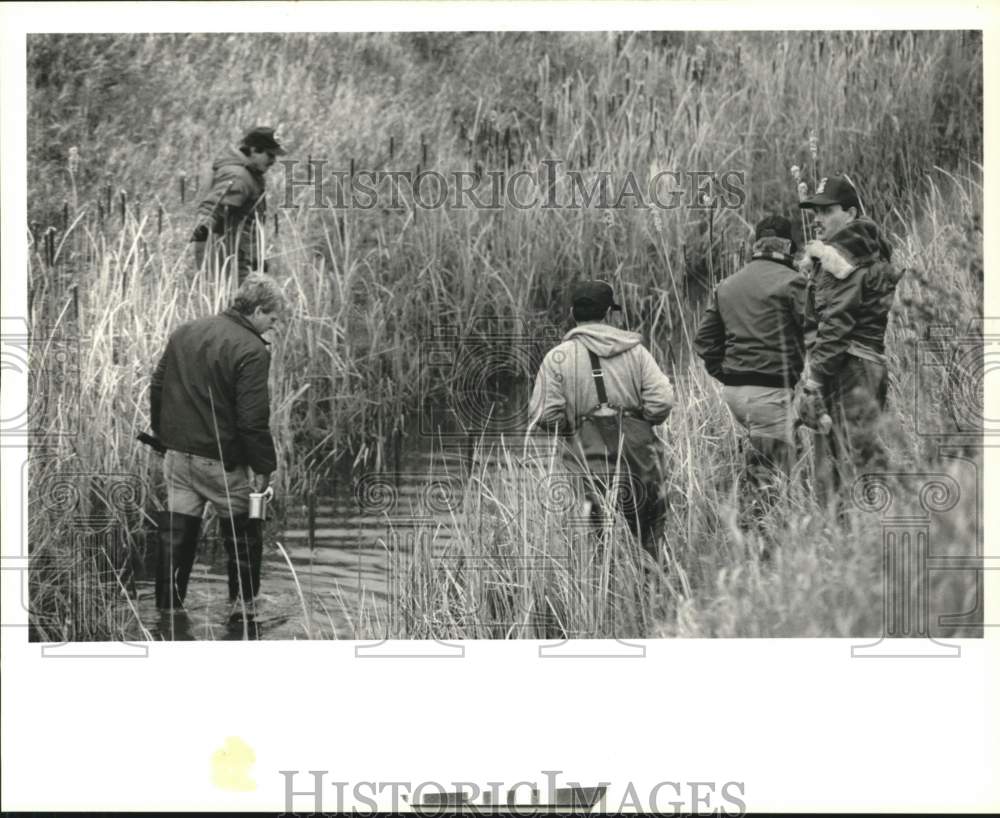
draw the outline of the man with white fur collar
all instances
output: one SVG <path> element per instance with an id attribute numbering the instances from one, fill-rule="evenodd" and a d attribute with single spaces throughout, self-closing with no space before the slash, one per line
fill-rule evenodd
<path id="1" fill-rule="evenodd" d="M 892 250 L 873 221 L 865 217 L 856 188 L 845 175 L 821 179 L 815 195 L 800 202 L 800 208 L 813 210 L 818 237 L 806 244 L 804 260 L 812 276 L 810 291 L 810 312 L 815 324 L 815 333 L 808 348 L 808 367 L 804 372 L 797 404 L 802 421 L 815 429 L 824 410 L 833 421 L 830 435 L 820 438 L 817 461 L 820 477 L 831 490 L 848 490 L 857 470 L 887 467 L 886 454 L 877 434 L 887 399 L 888 375 L 884 338 L 900 271 L 891 264 Z"/>

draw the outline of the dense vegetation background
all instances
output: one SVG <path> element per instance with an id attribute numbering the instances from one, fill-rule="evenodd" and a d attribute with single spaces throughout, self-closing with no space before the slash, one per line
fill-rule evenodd
<path id="1" fill-rule="evenodd" d="M 32 420 L 43 433 L 80 427 L 34 474 L 88 472 L 145 475 L 150 465 L 133 438 L 146 424 L 146 389 L 151 368 L 173 326 L 225 303 L 225 283 L 194 275 L 187 239 L 204 164 L 253 124 L 277 124 L 294 160 L 325 159 L 333 169 L 512 170 L 554 157 L 583 172 L 647 178 L 660 170 L 745 172 L 746 198 L 741 208 L 505 210 L 314 210 L 311 189 L 297 189 L 292 207 L 282 207 L 284 169 L 271 170 L 271 270 L 287 283 L 295 312 L 275 350 L 273 396 L 283 490 L 301 493 L 318 463 L 341 451 L 361 452 L 368 467 L 384 466 L 386 441 L 402 434 L 415 401 L 431 385 L 414 349 L 433 319 L 451 324 L 465 338 L 483 314 L 565 325 L 568 289 L 578 277 L 612 278 L 625 300 L 627 323 L 642 334 L 677 385 L 681 401 L 668 426 L 673 524 L 665 594 L 631 600 L 621 618 L 643 633 L 698 635 L 851 635 L 877 633 L 881 625 L 881 535 L 876 515 L 858 515 L 848 536 L 801 495 L 774 522 L 787 546 L 776 564 L 765 568 L 732 524 L 736 433 L 712 383 L 688 354 L 705 293 L 743 259 L 752 224 L 767 211 L 797 211 L 789 166 L 801 165 L 811 190 L 819 177 L 846 170 L 858 183 L 869 212 L 885 227 L 905 269 L 888 337 L 893 370 L 892 411 L 885 432 L 900 470 L 960 475 L 940 454 L 943 441 L 974 457 L 968 422 L 981 404 L 981 363 L 959 337 L 975 332 L 982 305 L 982 43 L 975 32 L 558 33 L 227 35 L 32 35 L 28 47 L 28 166 L 31 316 L 35 325 L 81 337 L 80 412 L 74 413 L 52 388 L 36 389 Z M 547 548 L 535 530 L 552 531 L 539 507 L 519 516 L 523 499 L 493 489 L 494 547 Z M 113 626 L 68 624 L 67 568 L 39 573 L 34 596 L 43 633 L 94 636 Z M 461 612 L 462 602 L 428 584 L 408 625 L 410 635 L 481 635 Z M 51 503 L 32 516 L 32 554 L 59 566 L 66 520 Z M 968 570 L 936 577 L 933 598 L 950 611 L 975 609 L 978 583 Z M 975 553 L 978 520 L 967 503 L 948 522 L 947 553 Z M 935 339 L 934 368 L 920 369 L 920 344 Z M 34 351 L 36 372 L 52 368 L 45 348 Z M 466 532 L 468 548 L 482 548 L 481 526 Z"/>

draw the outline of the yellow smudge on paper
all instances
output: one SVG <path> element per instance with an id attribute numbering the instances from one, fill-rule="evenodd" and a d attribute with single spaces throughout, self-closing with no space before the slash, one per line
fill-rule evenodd
<path id="1" fill-rule="evenodd" d="M 252 791 L 256 789 L 256 784 L 249 774 L 249 769 L 254 763 L 256 758 L 255 753 L 249 745 L 238 737 L 227 737 L 223 747 L 212 754 L 212 780 L 214 785 L 222 789 L 233 791 Z"/>

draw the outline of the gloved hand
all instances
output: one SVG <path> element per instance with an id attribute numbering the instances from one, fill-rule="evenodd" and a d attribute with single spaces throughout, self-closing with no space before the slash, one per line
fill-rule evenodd
<path id="1" fill-rule="evenodd" d="M 793 405 L 796 415 L 803 425 L 817 431 L 828 431 L 829 418 L 827 414 L 820 384 L 810 379 L 804 379 L 796 389 Z"/>

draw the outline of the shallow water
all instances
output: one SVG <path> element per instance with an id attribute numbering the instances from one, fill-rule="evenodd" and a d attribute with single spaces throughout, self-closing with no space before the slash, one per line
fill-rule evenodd
<path id="1" fill-rule="evenodd" d="M 519 451 L 525 439 L 507 417 L 502 427 L 467 435 L 454 431 L 460 419 L 452 414 L 452 423 L 435 435 L 422 434 L 417 420 L 403 437 L 404 443 L 391 455 L 394 467 L 380 471 L 344 468 L 323 482 L 315 493 L 311 532 L 307 497 L 279 498 L 284 507 L 283 528 L 270 520 L 265 527 L 264 567 L 255 628 L 245 633 L 242 625 L 227 626 L 231 611 L 227 591 L 225 557 L 215 536 L 216 522 L 202 528 L 212 538 L 202 542 L 185 601 L 186 616 L 162 618 L 155 607 L 152 579 L 137 582 L 136 610 L 151 639 L 222 639 L 375 638 L 385 634 L 392 604 L 389 576 L 395 549 L 409 550 L 416 530 L 431 543 L 438 554 L 453 540 L 457 502 L 461 496 L 477 444 L 486 450 L 485 460 L 474 463 L 477 470 L 499 468 L 492 454 L 500 443 Z M 506 400 L 527 403 L 526 389 L 512 390 Z M 151 563 L 147 561 L 146 576 L 152 578 Z"/>

